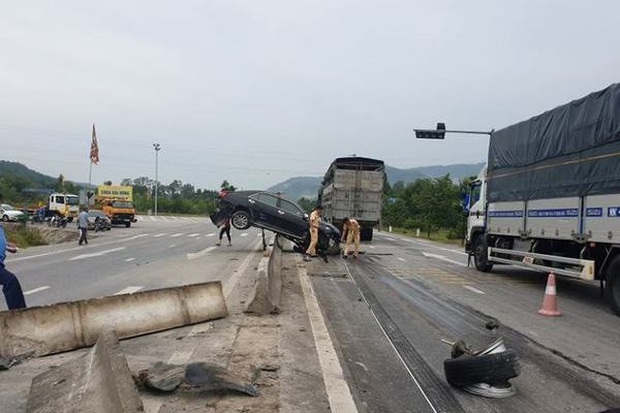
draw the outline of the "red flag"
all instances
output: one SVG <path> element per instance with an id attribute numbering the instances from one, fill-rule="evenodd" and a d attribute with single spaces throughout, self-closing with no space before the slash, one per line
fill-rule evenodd
<path id="1" fill-rule="evenodd" d="M 91 163 L 98 164 L 99 160 L 99 152 L 94 123 L 93 124 L 92 137 L 90 153 L 90 157 Z"/>

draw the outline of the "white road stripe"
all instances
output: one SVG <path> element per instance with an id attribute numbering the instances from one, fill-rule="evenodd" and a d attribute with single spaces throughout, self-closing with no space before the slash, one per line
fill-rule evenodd
<path id="1" fill-rule="evenodd" d="M 351 395 L 350 389 L 345 379 L 339 360 L 316 298 L 316 295 L 308 278 L 305 268 L 301 268 L 298 272 L 303 295 L 309 318 L 315 344 L 317 351 L 330 406 L 330 412 L 339 413 L 355 413 L 358 411 Z"/>
<path id="2" fill-rule="evenodd" d="M 192 260 L 198 258 L 199 258 L 207 254 L 211 251 L 218 248 L 215 246 L 211 246 L 195 253 L 189 253 L 186 255 L 188 260 Z"/>
<path id="3" fill-rule="evenodd" d="M 466 289 L 467 289 L 478 294 L 485 294 L 484 292 L 474 287 L 467 285 L 462 286 Z"/>
<path id="4" fill-rule="evenodd" d="M 135 260 L 135 258 L 131 257 L 133 258 L 128 258 L 124 260 L 127 262 L 129 262 Z"/>
<path id="5" fill-rule="evenodd" d="M 175 248 L 176 246 L 176 244 L 172 244 L 168 247 L 171 248 Z"/>
<path id="6" fill-rule="evenodd" d="M 145 287 L 143 286 L 129 286 L 118 292 L 112 295 L 132 294 L 143 289 Z"/>
<path id="7" fill-rule="evenodd" d="M 199 233 L 191 233 L 193 234 L 189 234 L 188 237 L 193 238 L 191 237 L 196 237 L 200 235 Z"/>
<path id="8" fill-rule="evenodd" d="M 183 235 L 183 233 L 177 233 L 172 235 L 169 237 L 174 238 L 179 237 Z"/>
<path id="9" fill-rule="evenodd" d="M 25 291 L 23 293 L 24 295 L 28 295 L 43 291 L 50 288 L 50 286 L 43 286 L 31 290 Z"/>
<path id="10" fill-rule="evenodd" d="M 210 233 L 205 236 L 207 237 L 212 237 L 216 235 L 215 233 Z"/>
<path id="11" fill-rule="evenodd" d="M 159 233 L 161 234 L 157 234 L 152 237 L 156 238 L 162 237 L 168 234 L 166 233 Z"/>
<path id="12" fill-rule="evenodd" d="M 400 257 L 398 257 L 398 260 L 404 262 L 406 262 L 406 260 Z"/>
<path id="13" fill-rule="evenodd" d="M 67 261 L 70 261 L 80 260 L 82 259 L 96 257 L 102 256 L 108 253 L 123 250 L 126 248 L 124 247 L 118 247 L 120 248 L 109 249 L 111 250 L 106 250 L 94 253 L 87 254 L 83 254 L 72 258 Z"/>

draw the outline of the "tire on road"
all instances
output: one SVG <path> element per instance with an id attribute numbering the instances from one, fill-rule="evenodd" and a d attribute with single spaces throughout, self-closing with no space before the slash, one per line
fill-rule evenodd
<path id="1" fill-rule="evenodd" d="M 505 383 L 507 380 L 518 376 L 520 372 L 520 367 L 518 363 L 518 357 L 513 350 L 507 350 L 503 352 L 477 356 L 469 356 L 465 355 L 455 358 L 446 359 L 444 362 L 444 371 L 447 381 L 452 385 L 461 387 L 479 383 L 486 383 L 490 384 Z"/>

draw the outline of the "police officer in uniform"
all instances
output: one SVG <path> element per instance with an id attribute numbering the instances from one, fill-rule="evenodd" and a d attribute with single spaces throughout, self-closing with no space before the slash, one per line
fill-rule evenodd
<path id="1" fill-rule="evenodd" d="M 316 252 L 316 248 L 318 241 L 318 231 L 321 219 L 321 216 L 323 208 L 321 205 L 318 205 L 311 213 L 309 217 L 309 225 L 310 239 L 310 243 L 306 251 L 306 255 L 304 257 L 304 261 L 308 261 L 313 257 L 317 256 Z"/>
<path id="2" fill-rule="evenodd" d="M 354 248 L 353 257 L 357 258 L 359 250 L 360 242 L 360 225 L 357 220 L 347 217 L 343 220 L 343 230 L 342 241 L 344 242 L 346 238 L 346 242 L 343 254 L 343 258 L 346 259 L 348 255 L 349 250 L 352 243 L 354 243 Z"/>

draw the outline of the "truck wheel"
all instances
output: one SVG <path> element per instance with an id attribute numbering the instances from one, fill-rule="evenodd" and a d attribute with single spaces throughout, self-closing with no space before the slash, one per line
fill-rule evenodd
<path id="1" fill-rule="evenodd" d="M 126 222 L 125 225 L 128 229 L 131 225 L 131 222 Z"/>
<path id="2" fill-rule="evenodd" d="M 476 269 L 482 272 L 489 272 L 492 270 L 493 264 L 488 262 L 488 249 L 486 241 L 483 236 L 479 236 L 476 240 L 474 246 L 474 261 Z"/>
<path id="3" fill-rule="evenodd" d="M 516 353 L 512 350 L 507 350 L 500 353 L 494 353 L 485 355 L 473 356 L 463 355 L 456 358 L 446 359 L 444 362 L 444 371 L 447 381 L 454 386 L 466 386 L 478 383 L 486 383 L 490 384 L 505 383 L 507 380 L 518 376 L 520 372 L 520 367 Z"/>
<path id="4" fill-rule="evenodd" d="M 616 314 L 620 316 L 620 256 L 616 256 L 611 263 L 607 270 L 606 275 L 605 295 L 609 305 Z"/>
<path id="5" fill-rule="evenodd" d="M 235 211 L 231 217 L 231 222 L 233 226 L 237 229 L 242 230 L 248 229 L 251 225 L 251 220 L 248 211 L 244 210 Z"/>
<path id="6" fill-rule="evenodd" d="M 373 229 L 371 228 L 362 228 L 360 232 L 360 240 L 363 241 L 372 241 L 373 235 Z"/>

